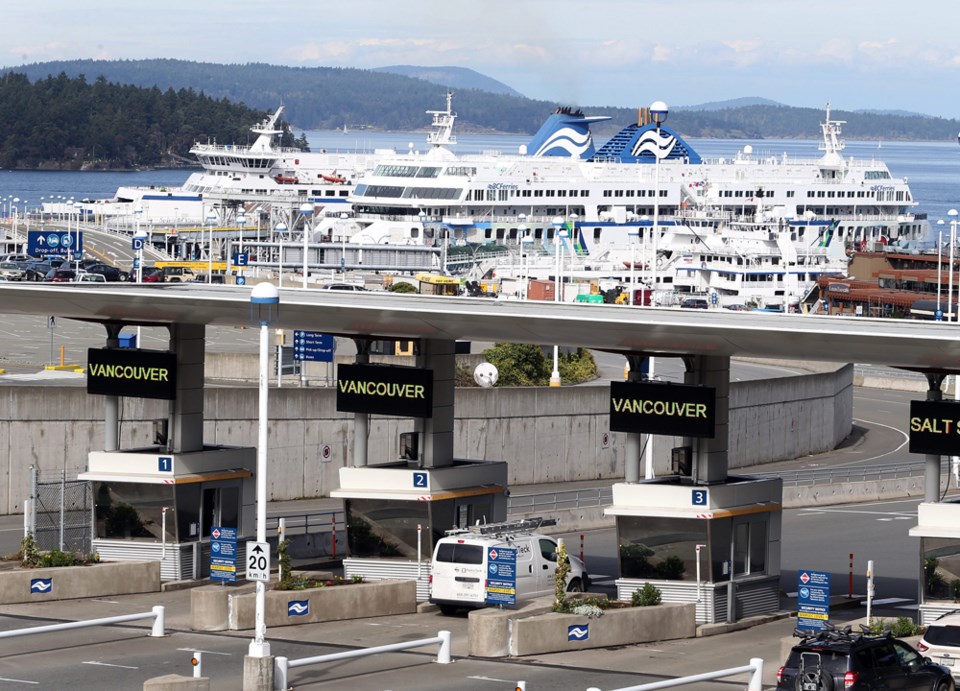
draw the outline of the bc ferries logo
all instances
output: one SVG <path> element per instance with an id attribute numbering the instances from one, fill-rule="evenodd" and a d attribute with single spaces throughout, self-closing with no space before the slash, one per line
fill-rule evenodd
<path id="1" fill-rule="evenodd" d="M 36 579 L 32 579 L 30 589 L 32 594 L 47 594 L 52 592 L 52 578 L 38 578 Z"/>
<path id="2" fill-rule="evenodd" d="M 309 600 L 299 601 L 293 600 L 295 601 L 289 601 L 288 606 L 288 616 L 306 616 L 309 612 Z"/>
<path id="3" fill-rule="evenodd" d="M 581 641 L 589 639 L 589 625 L 585 625 L 579 626 L 575 625 L 573 626 L 568 626 L 568 631 L 567 635 L 568 641 Z"/>
<path id="4" fill-rule="evenodd" d="M 649 152 L 659 159 L 665 159 L 669 157 L 677 143 L 676 137 L 671 134 L 661 134 L 658 139 L 656 130 L 651 129 L 647 132 L 638 138 L 633 147 L 631 153 L 635 158 L 642 153 Z"/>
<path id="5" fill-rule="evenodd" d="M 538 156 L 550 155 L 552 149 L 557 148 L 567 151 L 570 156 L 575 157 L 580 157 L 589 147 L 591 143 L 591 136 L 589 132 L 585 132 L 569 127 L 564 127 L 551 134 L 543 144 L 533 155 Z"/>

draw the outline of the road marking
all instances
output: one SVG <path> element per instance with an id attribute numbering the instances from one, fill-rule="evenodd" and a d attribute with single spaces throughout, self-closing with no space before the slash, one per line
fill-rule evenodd
<path id="1" fill-rule="evenodd" d="M 18 679 L 10 678 L 6 678 L 0 677 L 0 681 L 6 682 L 10 682 L 26 684 L 38 685 L 40 682 Z"/>
<path id="2" fill-rule="evenodd" d="M 100 602 L 112 604 L 119 604 L 119 601 L 105 600 L 107 599 L 97 598 L 91 598 L 92 600 L 96 602 Z"/>
<path id="3" fill-rule="evenodd" d="M 468 676 L 467 679 L 475 680 L 486 681 L 497 683 L 516 684 L 516 680 L 509 680 L 505 679 L 493 678 L 482 676 Z"/>
<path id="4" fill-rule="evenodd" d="M 193 648 L 178 648 L 175 650 L 183 652 L 190 652 L 192 653 L 197 652 L 205 654 L 227 656 L 233 656 L 233 653 L 215 651 Z"/>
<path id="5" fill-rule="evenodd" d="M 120 668 L 129 669 L 139 669 L 139 667 L 122 665 L 102 662 L 96 661 L 83 661 L 82 664 Z"/>

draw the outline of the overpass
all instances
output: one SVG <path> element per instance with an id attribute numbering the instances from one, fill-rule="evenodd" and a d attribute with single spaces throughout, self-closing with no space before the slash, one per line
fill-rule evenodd
<path id="1" fill-rule="evenodd" d="M 339 495 L 360 521 L 369 519 L 370 502 L 395 501 L 394 508 L 425 498 L 446 524 L 430 525 L 436 533 L 459 522 L 499 516 L 505 511 L 503 474 L 493 463 L 487 466 L 452 458 L 454 342 L 470 340 L 576 346 L 623 354 L 631 364 L 631 376 L 639 379 L 642 357 L 682 357 L 687 369 L 686 384 L 710 390 L 716 404 L 716 421 L 709 434 L 683 436 L 690 466 L 673 478 L 640 479 L 641 432 L 626 432 L 626 482 L 615 485 L 613 508 L 621 544 L 619 591 L 624 598 L 641 583 L 652 580 L 664 591 L 664 600 L 697 601 L 699 621 L 732 620 L 778 606 L 781 487 L 779 479 L 734 477 L 727 473 L 726 401 L 729 382 L 729 359 L 734 356 L 866 363 L 909 369 L 927 375 L 929 401 L 939 401 L 944 376 L 960 372 L 960 345 L 954 325 L 935 322 L 558 303 L 283 289 L 271 327 L 311 330 L 357 339 L 417 339 L 421 344 L 420 368 L 431 371 L 435 388 L 431 412 L 417 421 L 423 447 L 409 462 L 368 468 L 364 443 L 368 415 L 355 411 L 353 467 L 342 469 Z M 176 459 L 207 453 L 202 437 L 202 410 L 196 411 L 197 390 L 202 393 L 203 330 L 206 325 L 240 326 L 258 323 L 247 287 L 179 284 L 63 286 L 0 284 L 0 313 L 49 315 L 104 323 L 108 348 L 116 347 L 116 335 L 124 325 L 169 326 L 180 372 L 198 376 L 180 376 L 171 415 L 171 437 L 165 450 Z M 960 507 L 940 503 L 940 454 L 926 454 L 925 502 L 912 535 L 933 540 L 941 562 L 960 572 L 960 528 Z M 698 583 L 690 583 L 691 560 L 685 578 L 664 577 L 653 562 L 671 550 L 692 550 L 693 542 L 709 545 L 703 598 Z M 382 573 L 378 560 L 359 558 L 344 566 L 358 573 Z M 131 479 L 115 471 L 85 474 L 96 481 Z M 402 555 L 407 546 L 399 526 L 391 536 Z M 931 617 L 949 603 L 924 603 Z M 105 453 L 120 453 L 108 430 Z M 667 543 L 681 533 L 691 536 L 683 545 Z M 358 364 L 367 362 L 364 348 L 359 347 Z"/>

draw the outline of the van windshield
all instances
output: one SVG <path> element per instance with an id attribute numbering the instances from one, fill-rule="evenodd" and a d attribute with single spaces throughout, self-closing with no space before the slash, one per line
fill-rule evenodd
<path id="1" fill-rule="evenodd" d="M 437 546 L 436 561 L 443 562 L 478 565 L 483 563 L 483 554 L 484 548 L 478 545 L 474 545 L 454 543 L 442 543 Z"/>

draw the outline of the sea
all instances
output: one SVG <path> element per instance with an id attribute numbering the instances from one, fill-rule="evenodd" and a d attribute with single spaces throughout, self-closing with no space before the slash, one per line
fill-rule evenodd
<path id="1" fill-rule="evenodd" d="M 878 159 L 885 161 L 894 177 L 906 177 L 919 204 L 915 211 L 927 214 L 933 226 L 940 218 L 948 222 L 947 210 L 960 207 L 960 147 L 954 142 L 852 141 L 847 140 L 844 157 L 863 160 Z M 0 212 L 6 212 L 12 199 L 20 198 L 19 209 L 36 209 L 42 202 L 54 199 L 110 199 L 121 186 L 180 186 L 192 171 L 183 169 L 157 169 L 126 172 L 0 171 Z M 393 149 L 399 152 L 428 150 L 425 133 L 387 133 L 362 130 L 347 132 L 336 131 L 305 131 L 312 150 L 351 152 Z M 752 146 L 754 157 L 782 156 L 816 158 L 820 156 L 818 140 L 742 139 L 711 139 L 689 138 L 688 143 L 704 158 L 732 158 L 747 145 Z M 532 138 L 525 135 L 459 134 L 455 148 L 458 153 L 480 153 L 486 151 L 515 153 Z M 598 137 L 597 147 L 604 142 Z"/>

